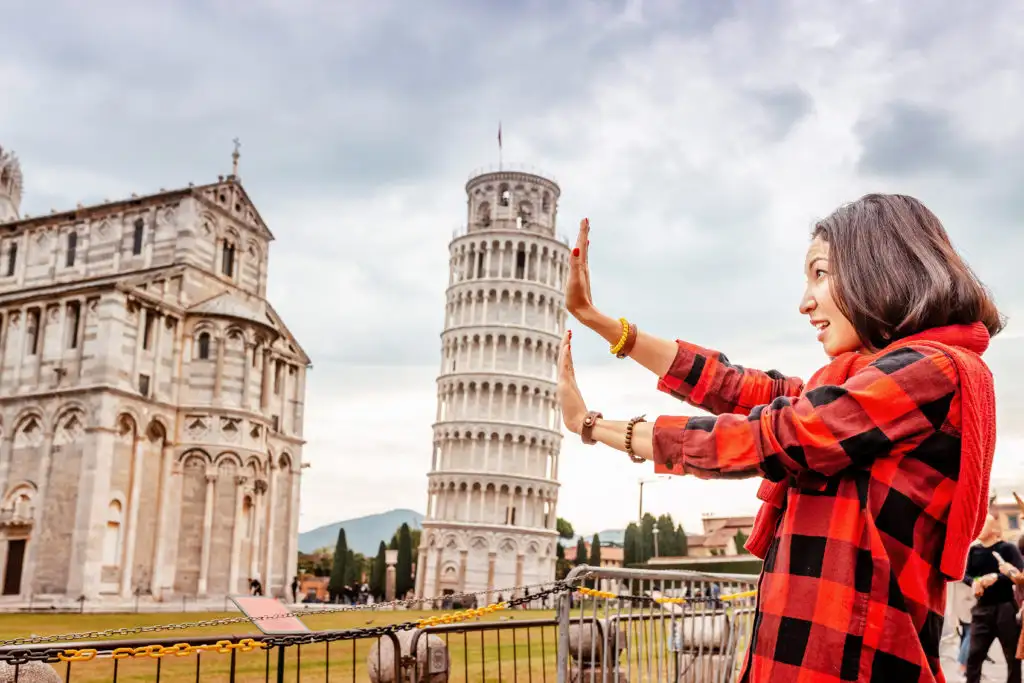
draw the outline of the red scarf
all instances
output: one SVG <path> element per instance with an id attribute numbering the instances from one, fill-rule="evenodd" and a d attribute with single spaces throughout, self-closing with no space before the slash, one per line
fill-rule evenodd
<path id="1" fill-rule="evenodd" d="M 914 345 L 936 349 L 952 357 L 960 378 L 962 424 L 961 459 L 958 481 L 949 513 L 946 542 L 941 559 L 940 569 L 950 580 L 960 580 L 964 575 L 969 544 L 981 533 L 988 507 L 988 490 L 996 437 L 995 396 L 991 373 L 981 358 L 990 341 L 989 333 L 982 323 L 935 328 L 893 343 L 880 352 L 872 355 L 850 352 L 838 356 L 832 362 L 815 373 L 804 388 L 805 392 L 823 385 L 840 385 L 883 354 L 903 346 Z M 789 479 L 776 483 L 763 480 L 757 495 L 764 502 L 756 517 L 752 533 L 744 547 L 754 555 L 764 560 L 783 511 L 790 483 Z"/>

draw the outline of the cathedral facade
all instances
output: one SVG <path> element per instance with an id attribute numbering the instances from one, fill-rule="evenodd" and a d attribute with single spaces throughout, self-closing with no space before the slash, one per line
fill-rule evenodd
<path id="1" fill-rule="evenodd" d="M 0 602 L 125 599 L 136 596 L 149 600 L 214 597 L 247 592 L 250 578 L 260 579 L 267 595 L 284 595 L 296 571 L 305 385 L 308 358 L 265 297 L 271 234 L 240 183 L 236 172 L 215 182 L 33 217 L 19 215 L 23 179 L 17 158 L 0 150 Z"/>

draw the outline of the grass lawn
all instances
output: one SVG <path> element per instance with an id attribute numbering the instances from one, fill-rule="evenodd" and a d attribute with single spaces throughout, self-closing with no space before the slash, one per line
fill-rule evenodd
<path id="1" fill-rule="evenodd" d="M 452 681 L 554 681 L 557 628 L 553 626 L 442 634 L 449 647 Z M 203 681 L 227 681 L 232 659 L 230 654 L 202 653 L 158 659 L 139 657 L 117 661 L 107 658 L 71 663 L 70 681 L 96 682 L 117 680 L 127 682 L 164 681 L 170 683 L 197 680 L 197 668 Z M 38 636 L 136 626 L 191 622 L 205 619 L 238 616 L 238 612 L 221 614 L 129 614 L 109 615 L 87 614 L 0 614 L 0 640 L 33 634 Z M 375 638 L 286 647 L 285 681 L 369 681 L 367 660 Z M 435 612 L 396 611 L 392 612 L 361 611 L 303 617 L 303 621 L 313 630 L 372 628 L 439 614 Z M 236 680 L 251 681 L 276 680 L 278 653 L 274 650 L 235 654 Z M 227 626 L 142 634 L 139 638 L 167 638 L 166 645 L 188 641 L 190 636 L 257 636 L 259 630 L 246 622 Z M 554 611 L 515 610 L 488 615 L 479 621 L 502 621 L 509 626 L 527 620 L 554 619 Z M 68 664 L 61 663 L 54 666 L 64 679 Z"/>

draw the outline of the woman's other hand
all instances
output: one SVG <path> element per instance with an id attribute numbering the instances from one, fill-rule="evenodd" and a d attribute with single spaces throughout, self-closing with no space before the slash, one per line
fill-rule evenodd
<path id="1" fill-rule="evenodd" d="M 974 593 L 975 597 L 981 597 L 986 589 L 993 585 L 997 581 L 999 576 L 996 572 L 992 574 L 988 574 L 978 578 L 973 583 Z"/>
<path id="2" fill-rule="evenodd" d="M 576 381 L 571 353 L 571 330 L 568 330 L 563 337 L 560 350 L 558 365 L 557 393 L 564 424 L 570 432 L 578 434 L 581 430 L 583 421 L 588 411 Z"/>
<path id="3" fill-rule="evenodd" d="M 581 222 L 576 244 L 570 257 L 570 265 L 565 294 L 567 311 L 580 321 L 587 325 L 587 320 L 593 316 L 595 309 L 592 298 L 590 280 L 588 257 L 589 233 L 589 220 L 585 217 Z"/>

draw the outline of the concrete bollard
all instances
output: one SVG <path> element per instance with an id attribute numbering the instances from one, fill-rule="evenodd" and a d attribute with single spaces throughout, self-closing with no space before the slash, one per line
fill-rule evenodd
<path id="1" fill-rule="evenodd" d="M 45 663 L 36 661 L 32 661 L 16 666 L 0 661 L 0 683 L 61 683 L 63 679 L 53 667 Z"/>
<path id="2" fill-rule="evenodd" d="M 570 624 L 568 637 L 570 662 L 569 679 L 570 683 L 580 683 L 591 680 L 608 681 L 612 683 L 628 683 L 627 673 L 619 669 L 620 654 L 627 649 L 627 635 L 624 627 L 618 620 L 600 619 L 600 629 L 594 621 Z"/>
<path id="3" fill-rule="evenodd" d="M 417 683 L 447 683 L 450 666 L 450 656 L 444 641 L 434 634 L 421 634 L 416 645 L 416 663 Z M 411 665 L 403 667 L 400 680 L 395 680 L 395 659 L 394 644 L 390 638 L 380 638 L 372 646 L 367 659 L 370 683 L 405 683 L 412 681 L 413 669 Z M 399 658 L 403 659 L 411 654 L 412 641 L 417 631 L 403 631 L 396 634 L 399 644 Z"/>

